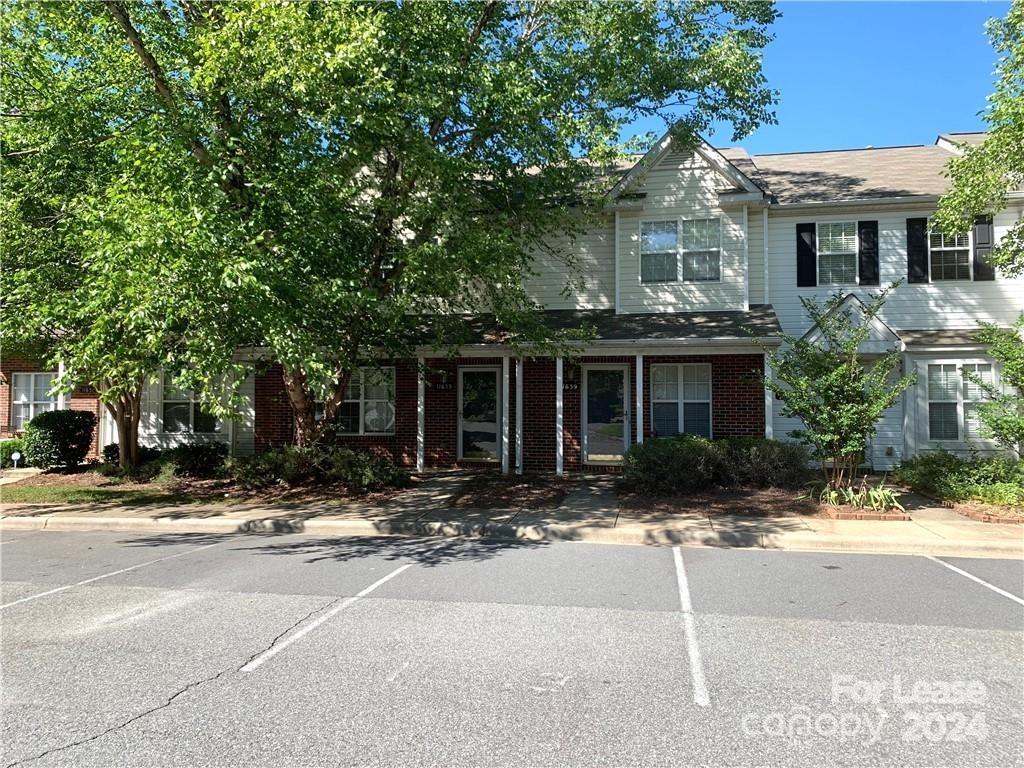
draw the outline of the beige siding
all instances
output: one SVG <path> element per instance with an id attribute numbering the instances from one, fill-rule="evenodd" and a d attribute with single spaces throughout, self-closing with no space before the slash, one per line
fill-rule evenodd
<path id="1" fill-rule="evenodd" d="M 766 302 L 764 290 L 764 271 L 763 232 L 762 209 L 750 207 L 748 211 L 748 266 L 749 300 L 751 304 L 761 304 Z"/>
<path id="2" fill-rule="evenodd" d="M 619 241 L 619 265 L 620 313 L 687 311 L 742 310 L 744 306 L 743 242 L 742 209 L 726 211 L 717 206 L 717 190 L 732 186 L 700 157 L 686 153 L 672 152 L 647 173 L 636 191 L 645 193 L 642 211 L 622 211 L 620 220 Z M 686 218 L 719 218 L 722 225 L 721 281 L 713 283 L 676 282 L 643 285 L 640 280 L 640 221 L 645 220 L 669 220 Z"/>
<path id="3" fill-rule="evenodd" d="M 529 276 L 526 283 L 529 294 L 540 304 L 548 309 L 595 308 L 613 308 L 615 299 L 614 240 L 614 217 L 608 216 L 586 228 L 584 232 L 571 241 L 568 237 L 552 239 L 550 250 L 539 250 L 534 253 L 533 270 L 536 274 Z"/>

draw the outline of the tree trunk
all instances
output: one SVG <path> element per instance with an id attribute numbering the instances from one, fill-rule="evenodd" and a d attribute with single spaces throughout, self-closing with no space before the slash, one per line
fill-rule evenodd
<path id="1" fill-rule="evenodd" d="M 307 385 L 306 375 L 302 371 L 283 367 L 283 380 L 293 412 L 295 433 L 294 438 L 295 445 L 299 447 L 308 447 L 314 443 L 318 435 L 317 425 L 315 415 L 315 400 Z"/>
<path id="2" fill-rule="evenodd" d="M 119 395 L 114 402 L 105 403 L 106 408 L 113 418 L 117 431 L 119 448 L 119 466 L 126 472 L 130 472 L 138 467 L 138 430 L 141 414 L 141 391 L 130 394 Z"/>

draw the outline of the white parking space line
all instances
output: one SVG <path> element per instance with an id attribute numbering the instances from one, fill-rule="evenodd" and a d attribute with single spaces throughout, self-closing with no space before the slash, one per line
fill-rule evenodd
<path id="1" fill-rule="evenodd" d="M 695 621 L 685 568 L 680 548 L 675 546 L 673 552 L 688 656 L 693 680 L 693 699 L 698 706 L 705 707 L 710 706 L 710 700 L 702 662 L 696 634 Z"/>
<path id="2" fill-rule="evenodd" d="M 185 556 L 220 545 L 223 542 L 218 542 L 206 545 L 141 563 L 104 574 L 71 584 L 52 589 L 44 592 L 22 598 L 0 606 L 1 610 L 26 602 L 55 594 L 71 589 L 82 586 L 161 562 Z"/>
<path id="3" fill-rule="evenodd" d="M 1024 600 L 1017 596 L 991 584 L 974 575 L 955 566 L 930 555 L 925 555 L 924 557 L 945 567 L 989 589 L 994 592 L 1003 596 L 1023 606 L 1024 606 Z"/>
<path id="4" fill-rule="evenodd" d="M 240 672 L 249 672 L 254 670 L 286 648 L 339 613 L 352 605 L 413 565 L 413 563 L 407 563 L 386 575 L 361 591 L 354 596 L 348 597 L 323 614 L 252 659 L 240 668 Z"/>

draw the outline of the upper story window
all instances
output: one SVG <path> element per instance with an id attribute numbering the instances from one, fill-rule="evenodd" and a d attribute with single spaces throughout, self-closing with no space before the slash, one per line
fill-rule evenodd
<path id="1" fill-rule="evenodd" d="M 716 281 L 720 279 L 720 250 L 721 228 L 719 218 L 685 220 L 681 222 L 681 244 L 683 255 L 683 281 Z"/>
<path id="2" fill-rule="evenodd" d="M 171 375 L 165 372 L 162 389 L 162 432 L 169 433 L 213 434 L 222 432 L 222 424 L 216 417 L 204 411 L 201 405 L 197 400 L 192 390 L 180 388 L 175 384 Z"/>
<path id="3" fill-rule="evenodd" d="M 970 238 L 967 233 L 950 236 L 934 231 L 929 233 L 928 243 L 931 281 L 952 280 L 971 280 L 970 253 Z"/>
<path id="4" fill-rule="evenodd" d="M 818 285 L 856 284 L 857 280 L 857 226 L 855 221 L 844 222 L 818 223 L 817 229 Z"/>
<path id="5" fill-rule="evenodd" d="M 57 409 L 57 396 L 50 393 L 58 373 L 54 372 L 36 372 L 34 373 L 13 373 L 12 379 L 11 431 L 23 431 L 27 423 L 40 413 Z"/>
<path id="6" fill-rule="evenodd" d="M 364 367 L 353 372 L 336 416 L 336 427 L 339 433 L 357 435 L 389 435 L 394 433 L 395 421 L 395 369 L 391 367 L 380 368 Z M 316 406 L 318 419 L 323 418 L 323 402 L 318 402 Z"/>
<path id="7" fill-rule="evenodd" d="M 647 221 L 641 223 L 640 269 L 642 283 L 663 282 L 675 282 L 678 278 L 677 256 L 678 250 L 678 226 L 676 221 Z"/>
<path id="8" fill-rule="evenodd" d="M 718 281 L 721 275 L 721 222 L 716 218 L 674 221 L 641 221 L 640 273 L 641 283 L 674 282 L 680 280 L 680 262 L 682 263 L 681 280 L 695 282 Z"/>

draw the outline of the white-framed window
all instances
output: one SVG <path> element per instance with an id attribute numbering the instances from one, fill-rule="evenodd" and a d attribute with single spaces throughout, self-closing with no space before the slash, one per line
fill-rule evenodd
<path id="1" fill-rule="evenodd" d="M 953 441 L 982 439 L 981 424 L 976 412 L 978 404 L 988 399 L 985 389 L 970 377 L 975 376 L 990 386 L 995 386 L 993 363 L 965 363 L 945 362 L 928 364 L 927 373 L 928 411 L 928 434 L 931 441 Z"/>
<path id="2" fill-rule="evenodd" d="M 162 432 L 170 433 L 216 434 L 222 432 L 222 423 L 215 417 L 205 411 L 192 390 L 182 388 L 176 385 L 171 374 L 165 371 L 162 382 Z"/>
<path id="3" fill-rule="evenodd" d="M 719 281 L 721 276 L 721 224 L 718 218 L 683 220 L 681 224 L 681 241 L 683 281 Z"/>
<path id="4" fill-rule="evenodd" d="M 982 424 L 977 414 L 978 404 L 989 399 L 989 395 L 985 388 L 972 379 L 975 375 L 981 382 L 991 387 L 995 385 L 993 364 L 989 363 L 966 363 L 962 365 L 963 388 L 964 435 L 966 440 L 974 440 L 983 439 L 982 430 Z"/>
<path id="5" fill-rule="evenodd" d="M 683 433 L 711 437 L 711 364 L 679 364 L 675 365 L 651 365 L 652 389 L 652 428 L 656 435 L 665 436 Z"/>
<path id="6" fill-rule="evenodd" d="M 335 422 L 338 434 L 357 435 L 394 435 L 395 421 L 395 367 L 363 367 L 353 372 L 346 390 L 343 401 L 339 406 Z M 323 403 L 319 401 L 316 405 L 318 419 L 323 418 Z"/>
<path id="7" fill-rule="evenodd" d="M 57 406 L 57 395 L 50 392 L 57 377 L 57 372 L 34 372 L 30 373 L 13 373 L 11 379 L 12 388 L 11 431 L 22 431 L 31 419 L 40 413 L 55 410 Z"/>
<path id="8" fill-rule="evenodd" d="M 674 282 L 678 280 L 677 258 L 678 254 L 678 222 L 674 221 L 642 221 L 640 225 L 640 278 L 642 283 Z"/>
<path id="9" fill-rule="evenodd" d="M 857 224 L 853 221 L 845 222 L 829 222 L 817 224 L 817 253 L 818 285 L 828 285 L 855 284 L 857 280 L 858 247 Z"/>
<path id="10" fill-rule="evenodd" d="M 930 275 L 932 281 L 949 281 L 962 280 L 967 281 L 971 280 L 970 237 L 969 233 L 947 236 L 940 232 L 930 231 L 928 240 Z"/>

